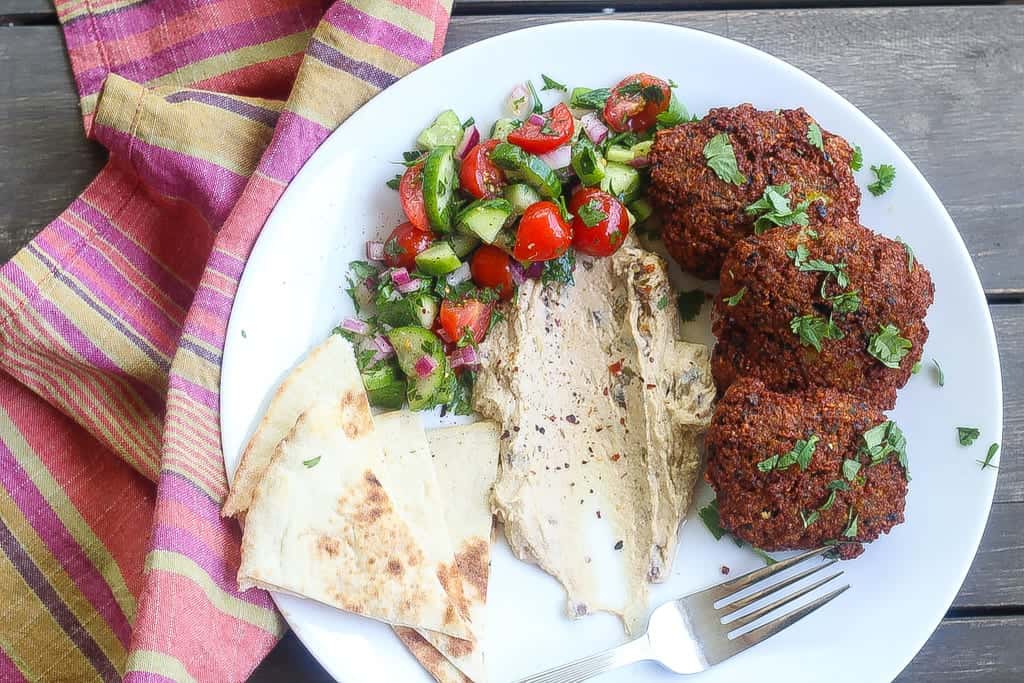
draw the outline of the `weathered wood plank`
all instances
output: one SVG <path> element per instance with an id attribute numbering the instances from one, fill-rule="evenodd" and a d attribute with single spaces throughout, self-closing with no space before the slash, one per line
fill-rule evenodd
<path id="1" fill-rule="evenodd" d="M 1024 503 L 996 503 L 992 508 L 984 535 L 969 573 L 953 603 L 953 609 L 971 610 L 1014 607 L 1024 613 L 1024 582 L 1020 571 L 1024 564 L 1024 533 L 1021 528 L 1024 517 Z"/>
<path id="2" fill-rule="evenodd" d="M 1001 440 L 1000 465 L 995 496 L 995 500 L 1001 502 L 1024 502 L 1024 446 L 1024 305 L 1019 304 L 990 305 L 998 345 L 1002 372 L 1003 394 L 1003 432 Z"/>
<path id="3" fill-rule="evenodd" d="M 887 130 L 923 170 L 949 208 L 967 242 L 987 290 L 997 292 L 1024 292 L 1024 269 L 1019 267 L 1019 256 L 1024 250 L 1024 231 L 1017 229 L 1024 218 L 1024 204 L 1019 197 L 1019 179 L 1024 173 L 1024 128 L 1011 124 L 1024 117 L 1024 9 L 1018 6 L 649 13 L 627 16 L 686 25 L 728 36 L 768 51 L 810 72 L 850 99 Z M 82 170 L 97 168 L 97 152 L 80 139 L 71 84 L 56 27 L 14 27 L 0 31 L 0 148 L 18 170 L 18 179 L 8 178 L 0 193 L 0 234 L 25 234 L 45 224 L 82 187 Z M 580 18 L 584 15 L 549 15 L 541 16 L 467 16 L 454 18 L 449 34 L 449 49 L 528 25 Z M 0 258 L 11 253 L 9 240 L 0 245 Z"/>
<path id="4" fill-rule="evenodd" d="M 925 646 L 896 680 L 900 683 L 993 683 L 1023 680 L 1024 674 L 1024 649 L 1019 646 L 1024 640 L 1024 617 L 1008 617 L 958 618 L 944 620 Z M 286 680 L 301 680 L 310 683 L 329 683 L 333 680 L 306 651 L 294 635 L 289 633 L 251 675 L 249 683 L 273 683 Z"/>
<path id="5" fill-rule="evenodd" d="M 55 19 L 56 15 L 53 2 L 49 0 L 5 0 L 0 7 L 0 16 L 6 17 L 10 19 L 16 19 L 18 15 L 52 15 Z"/>

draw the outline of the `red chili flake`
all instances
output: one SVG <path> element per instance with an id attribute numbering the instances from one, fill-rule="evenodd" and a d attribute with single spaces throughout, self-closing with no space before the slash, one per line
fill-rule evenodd
<path id="1" fill-rule="evenodd" d="M 621 455 L 619 453 L 615 453 L 610 458 L 612 462 L 616 462 L 620 459 Z"/>
<path id="2" fill-rule="evenodd" d="M 729 567 L 724 565 L 721 568 L 721 573 L 724 575 L 728 575 L 731 571 Z"/>
<path id="3" fill-rule="evenodd" d="M 609 394 L 609 390 L 608 387 L 604 387 L 603 391 L 603 395 L 606 396 L 610 395 Z"/>
<path id="4" fill-rule="evenodd" d="M 577 425 L 579 421 L 577 417 L 573 414 L 570 414 L 565 417 L 565 420 L 571 424 Z"/>
<path id="5" fill-rule="evenodd" d="M 620 359 L 620 360 L 608 366 L 609 371 L 614 375 L 618 375 L 621 373 L 624 359 Z"/>
<path id="6" fill-rule="evenodd" d="M 657 385 L 656 384 L 652 384 L 648 383 L 650 384 L 646 384 L 646 388 L 649 389 L 653 389 L 657 387 Z"/>

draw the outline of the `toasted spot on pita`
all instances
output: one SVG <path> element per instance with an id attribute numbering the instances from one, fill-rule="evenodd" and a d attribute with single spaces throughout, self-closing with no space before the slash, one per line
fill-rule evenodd
<path id="1" fill-rule="evenodd" d="M 368 412 L 368 404 L 365 392 L 357 392 L 349 390 L 342 395 L 340 401 L 340 406 L 343 413 L 350 415 L 352 419 L 346 420 L 343 426 L 344 433 L 351 439 L 356 439 L 373 429 L 373 422 Z"/>
<path id="2" fill-rule="evenodd" d="M 337 539 L 321 535 L 317 541 L 317 548 L 323 553 L 330 557 L 337 557 L 340 551 L 340 545 Z"/>
<path id="3" fill-rule="evenodd" d="M 395 558 L 393 558 L 388 561 L 387 566 L 387 571 L 391 574 L 395 576 L 401 576 L 404 572 L 404 566 L 401 561 Z"/>
<path id="4" fill-rule="evenodd" d="M 480 599 L 484 599 L 486 595 L 489 575 L 489 547 L 486 540 L 478 538 L 471 538 L 462 544 L 456 554 L 456 563 L 464 581 L 469 583 L 476 591 Z"/>
<path id="5" fill-rule="evenodd" d="M 380 482 L 372 472 L 368 470 L 364 474 L 360 491 L 362 500 L 356 505 L 355 516 L 358 521 L 366 523 L 373 523 L 383 515 L 392 513 L 392 506 Z M 339 509 L 347 507 L 345 496 L 338 498 Z"/>

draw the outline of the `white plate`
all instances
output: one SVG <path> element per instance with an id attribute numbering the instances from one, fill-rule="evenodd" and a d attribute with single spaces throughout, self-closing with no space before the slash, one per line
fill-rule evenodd
<path id="1" fill-rule="evenodd" d="M 907 522 L 868 547 L 862 558 L 842 564 L 852 588 L 827 607 L 771 640 L 697 677 L 702 681 L 871 682 L 893 679 L 923 645 L 953 599 L 971 563 L 986 522 L 997 470 L 981 470 L 976 461 L 1001 434 L 1001 385 L 993 330 L 980 282 L 958 232 L 932 189 L 903 153 L 877 126 L 836 93 L 797 69 L 752 48 L 702 32 L 650 23 L 603 21 L 556 24 L 510 33 L 463 48 L 413 73 L 372 100 L 334 133 L 304 167 L 274 210 L 248 262 L 230 319 L 221 380 L 223 445 L 228 473 L 233 473 L 242 448 L 272 389 L 286 370 L 352 309 L 343 289 L 347 262 L 363 256 L 364 240 L 384 234 L 402 220 L 397 195 L 384 185 L 399 169 L 393 163 L 440 110 L 450 107 L 487 125 L 500 115 L 511 86 L 544 73 L 570 85 L 610 86 L 629 73 L 644 71 L 677 81 L 679 96 L 692 112 L 749 101 L 763 109 L 803 106 L 826 127 L 863 147 L 866 168 L 857 175 L 862 188 L 870 181 L 869 165 L 889 162 L 897 168 L 894 188 L 879 199 L 864 192 L 862 223 L 909 242 L 935 279 L 936 297 L 927 319 L 931 331 L 922 372 L 903 389 L 894 416 L 908 436 L 913 479 L 907 504 Z M 620 622 L 607 614 L 572 621 L 564 616 L 564 595 L 557 582 L 533 566 L 516 561 L 501 539 L 494 548 L 485 647 L 492 681 L 507 681 L 623 641 Z M 331 674 L 342 681 L 427 681 L 427 676 L 384 625 L 289 596 L 273 596 L 300 639 Z M 672 576 L 653 591 L 652 604 L 722 580 L 722 565 L 737 573 L 760 565 L 758 558 L 724 539 L 715 543 L 691 509 Z M 650 662 L 601 680 L 678 680 Z M 970 449 L 957 445 L 955 426 L 978 426 L 983 437 Z M 929 360 L 939 359 L 945 371 L 945 388 L 938 388 Z M 706 317 L 691 332 L 707 335 Z M 699 504 L 711 497 L 702 489 Z"/>

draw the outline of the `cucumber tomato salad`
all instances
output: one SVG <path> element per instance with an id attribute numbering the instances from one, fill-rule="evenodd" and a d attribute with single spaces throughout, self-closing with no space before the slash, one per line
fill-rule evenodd
<path id="1" fill-rule="evenodd" d="M 474 371 L 479 365 L 478 345 L 501 314 L 500 303 L 512 299 L 518 286 L 529 279 L 572 285 L 576 252 L 600 259 L 617 251 L 630 231 L 650 220 L 652 210 L 645 197 L 647 158 L 655 130 L 690 119 L 672 92 L 674 83 L 638 72 L 610 88 L 569 88 L 544 75 L 542 90 L 563 100 L 546 106 L 531 80 L 514 87 L 507 100 L 508 117 L 495 121 L 486 139 L 472 118 L 463 121 L 455 111 L 443 111 L 416 139 L 416 150 L 404 153 L 404 172 L 387 183 L 396 191 L 407 221 L 366 246 L 366 260 L 351 262 L 348 280 L 357 316 L 344 319 L 335 331 L 352 340 L 370 403 L 381 408 L 433 409 L 468 415 Z"/>

